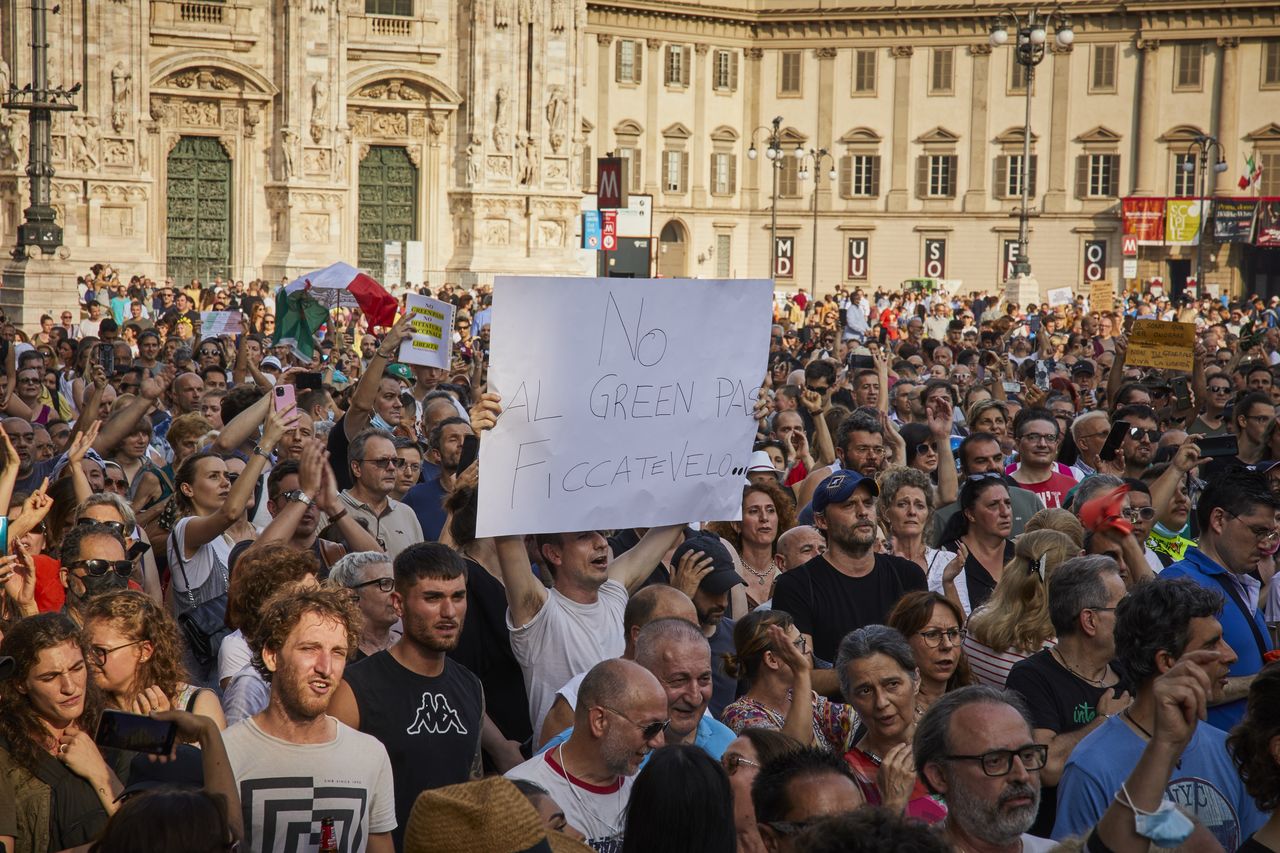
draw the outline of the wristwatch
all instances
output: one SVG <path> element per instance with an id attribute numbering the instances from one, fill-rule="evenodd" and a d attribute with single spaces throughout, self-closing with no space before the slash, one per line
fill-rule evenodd
<path id="1" fill-rule="evenodd" d="M 299 489 L 295 489 L 284 493 L 283 496 L 286 500 L 300 502 L 308 506 L 314 505 L 314 500 Z"/>
<path id="2" fill-rule="evenodd" d="M 271 460 L 271 454 L 263 449 L 261 446 L 255 446 L 253 449 L 253 454 L 261 456 L 270 463 Z"/>

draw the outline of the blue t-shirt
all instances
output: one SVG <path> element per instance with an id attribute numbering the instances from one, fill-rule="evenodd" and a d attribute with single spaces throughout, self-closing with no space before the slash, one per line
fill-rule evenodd
<path id="1" fill-rule="evenodd" d="M 110 301 L 110 305 L 113 317 L 118 325 L 123 325 L 131 303 L 130 297 L 113 296 Z"/>
<path id="2" fill-rule="evenodd" d="M 437 477 L 412 487 L 405 493 L 402 503 L 407 505 L 415 512 L 426 541 L 437 541 L 442 531 L 448 515 L 442 504 L 447 495 L 440 483 L 440 479 Z"/>
<path id="3" fill-rule="evenodd" d="M 737 736 L 732 730 L 712 717 L 709 713 L 704 713 L 698 725 L 694 745 L 702 749 L 715 760 L 720 760 L 728 746 Z M 551 749 L 568 740 L 574 729 L 570 727 L 553 737 L 539 750 L 539 754 Z M 641 769 L 647 764 L 648 755 L 640 765 Z"/>
<path id="4" fill-rule="evenodd" d="M 1225 602 L 1219 618 L 1226 642 L 1239 657 L 1229 668 L 1229 676 L 1249 676 L 1259 672 L 1264 664 L 1257 637 L 1261 636 L 1263 644 L 1268 651 L 1271 647 L 1269 632 L 1261 615 L 1256 611 L 1246 616 L 1214 576 L 1219 576 L 1229 585 L 1235 583 L 1226 570 L 1195 547 L 1187 547 L 1183 560 L 1173 563 L 1157 576 L 1157 581 L 1187 576 L 1203 587 L 1216 591 L 1223 595 Z M 1209 724 L 1226 732 L 1243 719 L 1246 700 L 1242 699 L 1210 707 L 1207 720 Z M 1250 615 L 1258 629 L 1256 634 L 1247 621 Z M 1243 594 L 1236 585 L 1235 590 L 1243 602 Z"/>
<path id="5" fill-rule="evenodd" d="M 1201 722 L 1183 753 L 1166 790 L 1166 796 L 1211 831 L 1225 850 L 1236 850 L 1244 840 L 1267 822 L 1267 815 L 1260 812 L 1246 791 L 1226 748 L 1227 733 Z M 1087 736 L 1072 750 L 1057 788 L 1058 799 L 1056 821 L 1051 834 L 1054 840 L 1086 835 L 1098 822 L 1145 749 L 1146 742 L 1127 725 L 1119 715 L 1109 719 Z"/>

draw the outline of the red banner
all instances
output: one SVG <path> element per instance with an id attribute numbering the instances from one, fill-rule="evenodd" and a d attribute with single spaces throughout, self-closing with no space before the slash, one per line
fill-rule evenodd
<path id="1" fill-rule="evenodd" d="M 1164 225 L 1165 199 L 1161 198 L 1140 197 L 1122 199 L 1123 223 L 1123 235 L 1135 237 L 1139 245 L 1164 245 Z"/>

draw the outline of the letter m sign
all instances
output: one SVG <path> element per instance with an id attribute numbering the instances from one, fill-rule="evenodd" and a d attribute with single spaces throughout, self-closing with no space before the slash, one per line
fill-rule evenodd
<path id="1" fill-rule="evenodd" d="M 597 210 L 628 208 L 628 185 L 625 158 L 605 157 L 597 159 Z"/>

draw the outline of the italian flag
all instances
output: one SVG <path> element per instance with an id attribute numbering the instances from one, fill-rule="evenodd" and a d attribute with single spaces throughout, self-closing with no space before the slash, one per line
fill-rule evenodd
<path id="1" fill-rule="evenodd" d="M 1238 186 L 1242 191 L 1254 185 L 1260 180 L 1262 173 L 1262 166 L 1256 162 L 1256 152 L 1250 154 L 1246 160 L 1246 167 L 1245 174 L 1241 176 L 1238 182 Z"/>

